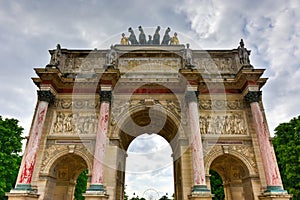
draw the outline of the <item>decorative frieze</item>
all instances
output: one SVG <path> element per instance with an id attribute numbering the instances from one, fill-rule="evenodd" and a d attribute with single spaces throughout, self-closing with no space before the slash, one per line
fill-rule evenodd
<path id="1" fill-rule="evenodd" d="M 83 113 L 57 112 L 54 119 L 55 119 L 53 125 L 52 134 L 69 134 L 73 135 L 80 134 L 96 134 L 97 130 L 98 118 L 96 114 L 94 113 Z"/>
<path id="2" fill-rule="evenodd" d="M 84 57 L 75 57 L 74 55 L 70 54 L 66 59 L 65 64 L 62 70 L 64 74 L 65 73 L 79 73 L 90 72 L 94 72 L 94 69 L 101 68 L 103 68 L 105 64 L 105 56 L 99 54 L 98 57 L 92 52 L 88 56 Z"/>
<path id="3" fill-rule="evenodd" d="M 195 57 L 193 61 L 194 61 L 194 64 L 197 69 L 202 70 L 208 73 L 221 73 L 219 74 L 228 73 L 235 73 L 237 72 L 237 68 L 232 59 L 233 58 L 200 58 Z"/>
<path id="4" fill-rule="evenodd" d="M 244 114 L 240 112 L 233 112 L 225 113 L 222 112 L 218 113 L 200 113 L 200 130 L 201 134 L 220 135 L 220 134 L 225 135 L 247 135 L 247 124 L 245 120 Z"/>
<path id="5" fill-rule="evenodd" d="M 202 98 L 199 102 L 199 110 L 239 110 L 243 109 L 244 106 L 242 101 L 238 100 L 202 100 Z"/>
<path id="6" fill-rule="evenodd" d="M 82 110 L 97 109 L 99 106 L 99 102 L 93 98 L 91 99 L 56 99 L 54 103 L 54 106 L 58 109 L 84 109 Z"/>

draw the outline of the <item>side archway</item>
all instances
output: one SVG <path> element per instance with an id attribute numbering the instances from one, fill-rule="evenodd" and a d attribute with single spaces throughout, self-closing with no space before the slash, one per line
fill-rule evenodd
<path id="1" fill-rule="evenodd" d="M 255 191 L 253 186 L 255 177 L 255 171 L 249 160 L 245 156 L 240 153 L 236 151 L 226 149 L 226 151 L 221 147 L 219 147 L 218 150 L 213 151 L 212 153 L 207 155 L 206 160 L 206 173 L 209 174 L 209 170 L 213 170 L 219 174 L 222 178 L 225 196 L 225 200 L 232 200 L 236 199 L 243 200 L 253 200 Z"/>
<path id="2" fill-rule="evenodd" d="M 45 194 L 44 199 L 68 200 L 74 200 L 74 194 L 76 183 L 78 177 L 81 172 L 87 169 L 89 173 L 88 176 L 89 178 L 92 167 L 92 163 L 88 157 L 87 154 L 79 150 L 79 149 L 72 151 L 66 145 L 63 150 L 52 156 L 48 158 L 50 158 L 47 163 L 44 167 L 44 173 L 39 175 L 47 179 L 45 190 Z"/>

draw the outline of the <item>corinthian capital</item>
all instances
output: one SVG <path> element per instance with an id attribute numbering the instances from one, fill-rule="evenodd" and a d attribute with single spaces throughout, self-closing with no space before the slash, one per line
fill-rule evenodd
<path id="1" fill-rule="evenodd" d="M 45 101 L 49 103 L 53 102 L 55 97 L 50 90 L 39 90 L 37 91 L 38 95 L 38 99 L 41 101 Z"/>
<path id="2" fill-rule="evenodd" d="M 100 95 L 99 93 L 100 97 L 100 102 L 110 102 L 111 101 L 112 95 L 111 91 L 100 91 Z"/>
<path id="3" fill-rule="evenodd" d="M 249 91 L 245 96 L 245 100 L 250 103 L 257 102 L 261 101 L 260 100 L 260 99 L 262 92 L 260 91 Z"/>
<path id="4" fill-rule="evenodd" d="M 197 102 L 198 101 L 199 91 L 186 91 L 186 101 L 189 102 Z"/>

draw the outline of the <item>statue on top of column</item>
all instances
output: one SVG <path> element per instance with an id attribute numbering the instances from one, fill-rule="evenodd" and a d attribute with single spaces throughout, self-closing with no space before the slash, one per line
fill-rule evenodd
<path id="1" fill-rule="evenodd" d="M 240 61 L 240 63 L 244 65 L 248 65 L 250 64 L 249 55 L 250 53 L 248 51 L 244 46 L 243 38 L 242 40 L 241 38 L 240 45 L 238 48 L 238 54 Z"/>

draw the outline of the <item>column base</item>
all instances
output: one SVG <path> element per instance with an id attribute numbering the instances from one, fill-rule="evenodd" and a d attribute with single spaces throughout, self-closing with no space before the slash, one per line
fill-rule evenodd
<path id="1" fill-rule="evenodd" d="M 82 195 L 85 197 L 85 200 L 108 200 L 109 196 L 106 193 L 97 191 L 85 191 L 87 192 Z"/>
<path id="2" fill-rule="evenodd" d="M 286 190 L 285 190 L 280 186 L 267 186 L 267 188 L 263 193 L 263 194 L 259 196 L 259 199 L 264 200 L 274 200 L 272 199 L 281 200 L 289 200 L 292 196 L 293 195 L 289 195 Z"/>
<path id="3" fill-rule="evenodd" d="M 19 184 L 15 187 L 17 188 L 12 189 L 9 193 L 6 193 L 6 196 L 8 196 L 8 200 L 36 200 L 38 199 L 40 195 L 39 194 L 38 195 L 36 190 L 32 189 L 30 184 Z"/>
<path id="4" fill-rule="evenodd" d="M 189 199 L 192 200 L 212 200 L 212 199 L 214 196 L 209 189 L 208 189 L 206 185 L 195 185 L 192 190 L 192 192 L 190 196 L 189 194 Z"/>
<path id="5" fill-rule="evenodd" d="M 91 184 L 89 188 L 88 187 L 87 192 L 95 192 L 106 193 L 106 191 L 103 185 L 101 184 Z"/>
<path id="6" fill-rule="evenodd" d="M 102 184 L 91 184 L 89 188 L 87 189 L 85 194 L 82 195 L 84 196 L 86 200 L 107 200 L 109 196 L 108 196 L 104 187 Z"/>
<path id="7" fill-rule="evenodd" d="M 15 192 L 20 191 L 25 191 L 23 192 L 27 191 L 27 193 L 34 192 L 36 191 L 33 189 L 32 190 L 31 184 L 17 184 L 15 188 L 14 187 L 13 191 L 17 191 Z"/>

